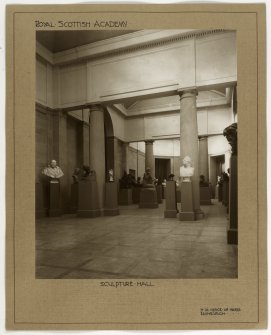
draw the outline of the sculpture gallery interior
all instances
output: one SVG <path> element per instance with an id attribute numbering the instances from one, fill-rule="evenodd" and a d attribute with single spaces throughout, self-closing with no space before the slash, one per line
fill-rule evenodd
<path id="1" fill-rule="evenodd" d="M 237 197 L 237 64 L 235 31 L 186 29 L 188 30 L 138 30 L 38 31 L 36 49 L 36 278 L 73 279 L 140 278 L 144 279 L 185 278 L 238 278 L 237 257 L 238 234 Z"/>

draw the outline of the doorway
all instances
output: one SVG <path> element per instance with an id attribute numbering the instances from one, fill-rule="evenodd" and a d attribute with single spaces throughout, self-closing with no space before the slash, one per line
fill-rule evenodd
<path id="1" fill-rule="evenodd" d="M 215 190 L 217 182 L 217 177 L 222 175 L 221 174 L 224 172 L 225 168 L 225 155 L 219 155 L 215 156 L 210 156 L 210 182 L 212 186 L 212 191 L 213 199 L 215 196 Z"/>
<path id="2" fill-rule="evenodd" d="M 163 180 L 168 178 L 169 175 L 171 170 L 170 159 L 162 158 L 155 158 L 155 176 L 158 180 L 158 184 L 161 184 Z"/>

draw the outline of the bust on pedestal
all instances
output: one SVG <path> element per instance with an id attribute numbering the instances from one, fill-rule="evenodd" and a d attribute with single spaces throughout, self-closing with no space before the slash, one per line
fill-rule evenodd
<path id="1" fill-rule="evenodd" d="M 111 168 L 108 172 L 108 180 L 105 184 L 105 202 L 104 215 L 107 216 L 114 216 L 119 215 L 117 187 L 117 183 L 114 180 L 114 172 Z"/>
<path id="2" fill-rule="evenodd" d="M 156 189 L 154 184 L 154 180 L 151 175 L 150 170 L 150 168 L 146 168 L 146 172 L 144 173 L 143 180 L 143 187 L 140 194 L 139 208 L 157 208 L 158 206 Z"/>
<path id="3" fill-rule="evenodd" d="M 48 166 L 43 169 L 42 173 L 48 177 L 49 177 L 49 208 L 48 215 L 51 216 L 57 216 L 61 215 L 60 202 L 60 184 L 59 180 L 64 174 L 61 169 L 61 168 L 57 166 L 57 164 L 56 160 L 51 160 L 51 162 Z"/>
<path id="4" fill-rule="evenodd" d="M 189 156 L 185 156 L 183 160 L 183 166 L 180 167 L 181 187 L 181 211 L 179 215 L 179 219 L 182 221 L 194 221 L 196 217 L 195 216 L 194 208 L 193 204 L 192 183 L 190 178 L 194 175 L 194 169 L 192 166 L 191 158 Z"/>
<path id="5" fill-rule="evenodd" d="M 89 166 L 83 165 L 83 176 L 78 185 L 78 207 L 77 216 L 84 217 L 97 217 L 101 215 L 101 212 L 98 195 L 98 189 L 97 185 L 96 174 L 94 170 L 91 170 Z"/>

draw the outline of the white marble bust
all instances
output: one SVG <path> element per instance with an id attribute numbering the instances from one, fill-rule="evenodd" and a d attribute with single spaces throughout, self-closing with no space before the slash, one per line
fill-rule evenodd
<path id="1" fill-rule="evenodd" d="M 182 177 L 182 182 L 190 182 L 190 176 L 191 178 L 194 174 L 194 168 L 192 167 L 191 158 L 189 156 L 185 156 L 183 160 L 183 164 L 180 168 L 180 177 Z"/>
<path id="2" fill-rule="evenodd" d="M 112 182 L 114 181 L 114 173 L 113 169 L 109 169 L 108 173 L 109 175 L 109 181 Z"/>
<path id="3" fill-rule="evenodd" d="M 45 175 L 53 179 L 57 179 L 61 178 L 64 174 L 61 169 L 61 168 L 57 166 L 57 164 L 56 160 L 52 160 L 48 167 L 45 167 L 43 171 L 41 172 Z"/>

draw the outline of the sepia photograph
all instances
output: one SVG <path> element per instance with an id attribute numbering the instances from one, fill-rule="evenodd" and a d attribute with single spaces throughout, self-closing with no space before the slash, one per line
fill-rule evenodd
<path id="1" fill-rule="evenodd" d="M 111 30 L 48 30 L 36 31 L 35 175 L 35 265 L 36 279 L 136 279 L 140 280 L 161 279 L 238 279 L 238 228 L 237 133 L 238 115 L 236 31 L 219 29 Z"/>

